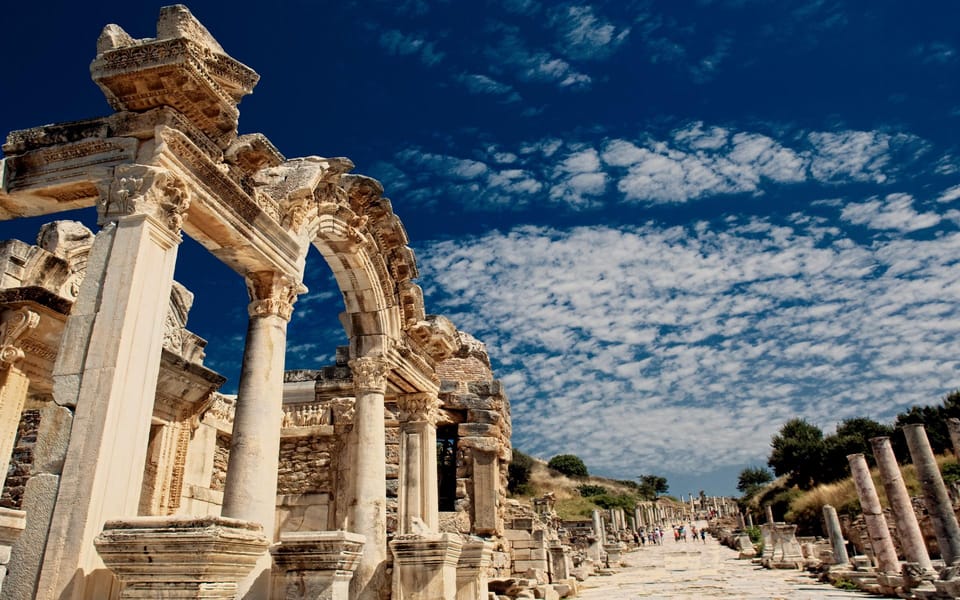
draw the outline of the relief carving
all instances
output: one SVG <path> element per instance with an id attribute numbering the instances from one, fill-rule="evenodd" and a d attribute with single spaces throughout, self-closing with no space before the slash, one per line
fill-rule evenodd
<path id="1" fill-rule="evenodd" d="M 397 404 L 399 411 L 399 420 L 403 422 L 425 421 L 435 424 L 438 418 L 438 411 L 441 405 L 441 402 L 436 394 L 423 392 L 425 393 L 402 394 L 397 396 Z"/>
<path id="2" fill-rule="evenodd" d="M 305 287 L 293 278 L 282 274 L 270 271 L 261 271 L 248 273 L 246 278 L 248 293 L 251 301 L 248 307 L 249 317 L 279 316 L 289 322 L 292 315 L 293 306 L 298 295 L 306 291 Z"/>
<path id="3" fill-rule="evenodd" d="M 123 216 L 134 214 L 148 214 L 162 223 L 173 233 L 179 233 L 190 204 L 190 197 L 185 183 L 168 170 L 162 168 L 135 164 L 117 166 L 114 172 L 114 178 L 107 193 L 102 197 L 98 207 L 99 221 L 102 225 Z"/>
<path id="4" fill-rule="evenodd" d="M 26 308 L 21 308 L 14 311 L 7 312 L 3 321 L 0 325 L 0 369 L 6 369 L 25 358 L 25 354 L 19 343 L 26 332 L 37 327 L 40 318 L 37 313 Z"/>
<path id="5" fill-rule="evenodd" d="M 390 370 L 389 362 L 384 357 L 371 357 L 358 358 L 350 361 L 349 366 L 353 374 L 355 387 L 358 392 L 375 392 L 384 393 L 386 389 L 387 377 Z"/>

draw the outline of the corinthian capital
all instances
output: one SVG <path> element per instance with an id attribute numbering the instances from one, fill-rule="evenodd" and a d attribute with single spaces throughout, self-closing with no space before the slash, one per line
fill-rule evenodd
<path id="1" fill-rule="evenodd" d="M 387 376 L 390 370 L 389 362 L 385 359 L 381 357 L 362 357 L 350 361 L 349 366 L 353 374 L 354 384 L 357 391 L 369 391 L 383 393 L 386 389 Z"/>
<path id="2" fill-rule="evenodd" d="M 247 289 L 251 301 L 248 307 L 248 312 L 251 317 L 278 316 L 288 321 L 292 315 L 293 305 L 298 295 L 307 290 L 296 279 L 283 274 L 271 271 L 249 272 L 246 277 Z"/>
<path id="3" fill-rule="evenodd" d="M 186 184 L 169 170 L 159 167 L 135 164 L 117 166 L 114 171 L 114 178 L 98 204 L 98 220 L 101 225 L 131 214 L 147 214 L 166 226 L 172 233 L 179 234 L 190 204 L 190 197 Z"/>
<path id="4" fill-rule="evenodd" d="M 19 346 L 19 342 L 26 332 L 36 327 L 39 323 L 39 314 L 24 307 L 17 310 L 6 311 L 0 324 L 0 369 L 5 369 L 26 357 L 23 351 Z"/>
<path id="5" fill-rule="evenodd" d="M 432 423 L 436 423 L 437 417 L 437 412 L 441 404 L 437 394 L 425 392 L 399 395 L 396 398 L 399 411 L 399 419 L 404 422 L 425 421 Z"/>

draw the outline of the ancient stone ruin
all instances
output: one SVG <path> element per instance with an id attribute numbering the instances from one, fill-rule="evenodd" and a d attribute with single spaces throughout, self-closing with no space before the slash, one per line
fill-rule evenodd
<path id="1" fill-rule="evenodd" d="M 41 228 L 35 244 L 12 240 L 0 245 L 0 456 L 9 466 L 0 512 L 2 599 L 204 598 L 488 599 L 487 575 L 513 572 L 510 540 L 505 537 L 506 471 L 511 455 L 509 402 L 491 370 L 485 346 L 442 316 L 428 315 L 404 228 L 377 180 L 355 174 L 346 158 L 287 158 L 262 134 L 238 135 L 238 102 L 258 83 L 257 73 L 233 59 L 183 5 L 162 8 L 155 38 L 133 39 L 115 24 L 104 27 L 90 71 L 115 113 L 99 118 L 9 133 L 0 164 L 0 218 L 11 219 L 95 207 L 100 231 L 92 232 L 74 221 L 55 221 Z M 220 394 L 224 378 L 203 364 L 206 342 L 186 328 L 193 295 L 172 278 L 182 235 L 190 236 L 247 282 L 249 318 L 238 394 Z M 284 371 L 286 332 L 306 269 L 331 268 L 344 300 L 341 318 L 350 346 L 337 349 L 335 364 L 297 371 Z M 325 266 L 306 260 L 309 247 L 320 250 Z"/>

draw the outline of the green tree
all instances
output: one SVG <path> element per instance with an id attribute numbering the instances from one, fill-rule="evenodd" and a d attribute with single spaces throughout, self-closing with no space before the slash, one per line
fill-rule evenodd
<path id="1" fill-rule="evenodd" d="M 955 390 L 944 397 L 940 405 L 932 406 L 912 406 L 906 411 L 897 415 L 895 422 L 895 426 L 898 430 L 892 440 L 896 455 L 902 460 L 906 460 L 909 454 L 903 433 L 898 429 L 904 425 L 918 423 L 923 424 L 932 449 L 936 453 L 944 453 L 952 448 L 946 423 L 947 418 L 960 417 L 960 390 Z"/>
<path id="2" fill-rule="evenodd" d="M 529 490 L 529 480 L 530 474 L 534 461 L 530 456 L 514 448 L 512 454 L 512 459 L 508 468 L 508 491 L 512 494 L 526 494 Z"/>
<path id="3" fill-rule="evenodd" d="M 640 475 L 639 492 L 642 498 L 648 500 L 655 500 L 660 494 L 666 494 L 669 490 L 667 479 L 665 477 L 654 475 Z"/>
<path id="4" fill-rule="evenodd" d="M 548 467 L 558 472 L 571 477 L 588 477 L 588 472 L 587 467 L 581 459 L 575 455 L 569 454 L 563 454 L 552 457 L 548 463 Z"/>
<path id="5" fill-rule="evenodd" d="M 761 467 L 747 467 L 741 471 L 738 477 L 737 489 L 741 492 L 745 498 L 751 497 L 766 484 L 773 480 L 773 475 L 767 468 Z"/>
<path id="6" fill-rule="evenodd" d="M 835 433 L 828 436 L 824 439 L 825 451 L 825 459 L 820 474 L 816 479 L 816 483 L 827 483 L 839 480 L 849 476 L 849 464 L 846 458 L 849 454 L 863 453 L 870 465 L 876 465 L 869 439 L 876 437 L 884 436 L 891 437 L 894 432 L 893 427 L 882 424 L 872 419 L 863 417 L 845 419 L 837 427 Z"/>
<path id="7" fill-rule="evenodd" d="M 802 489 L 810 489 L 817 481 L 824 462 L 826 446 L 824 442 L 822 430 L 801 418 L 794 418 L 785 423 L 771 441 L 772 450 L 767 463 L 777 476 L 787 475 L 790 485 L 796 485 Z"/>

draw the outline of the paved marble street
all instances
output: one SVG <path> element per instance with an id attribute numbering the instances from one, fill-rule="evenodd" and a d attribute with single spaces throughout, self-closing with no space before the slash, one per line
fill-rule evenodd
<path id="1" fill-rule="evenodd" d="M 643 598 L 695 600 L 705 598 L 756 600 L 847 600 L 876 597 L 856 592 L 845 591 L 816 581 L 805 572 L 785 570 L 768 570 L 752 564 L 749 560 L 737 560 L 737 552 L 725 547 L 708 536 L 706 543 L 665 541 L 663 546 L 645 546 L 639 550 L 624 555 L 624 562 L 629 566 L 618 569 L 619 573 L 609 576 L 593 576 L 584 583 L 580 598 L 584 600 L 630 600 Z"/>

